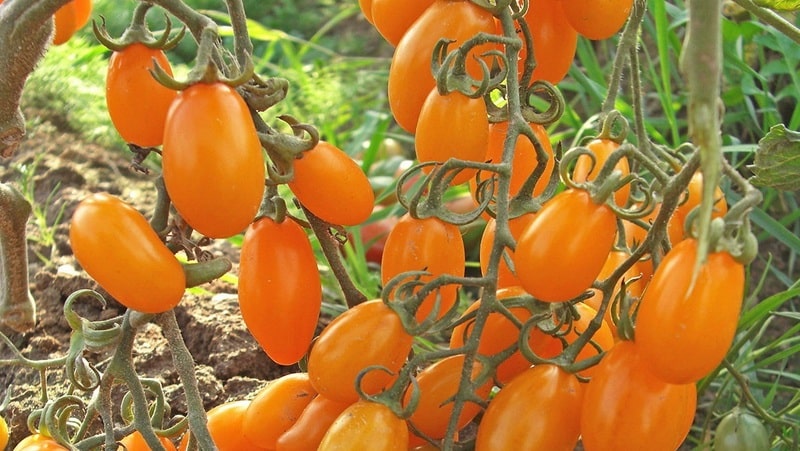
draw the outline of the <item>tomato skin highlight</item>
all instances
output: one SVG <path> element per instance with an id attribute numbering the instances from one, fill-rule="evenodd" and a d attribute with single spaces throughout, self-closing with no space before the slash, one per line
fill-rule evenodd
<path id="1" fill-rule="evenodd" d="M 568 190 L 558 194 L 545 203 L 532 222 L 519 238 L 514 256 L 514 262 L 518 278 L 525 289 L 537 299 L 547 302 L 561 302 L 573 299 L 588 289 L 597 277 L 613 246 L 616 234 L 616 216 L 608 206 L 595 204 L 585 190 Z M 565 279 L 564 274 L 569 274 L 569 280 Z"/>
<path id="2" fill-rule="evenodd" d="M 448 424 L 453 411 L 454 404 L 450 399 L 455 395 L 459 385 L 465 359 L 463 354 L 457 354 L 443 359 L 422 370 L 417 376 L 419 392 L 419 402 L 416 409 L 408 419 L 420 432 L 434 439 L 442 439 L 446 434 Z M 461 429 L 473 419 L 481 410 L 479 406 L 473 403 L 468 402 L 463 405 L 457 424 L 457 430 Z M 476 396 L 486 400 L 493 385 L 488 381 L 476 389 Z M 413 384 L 407 388 L 403 403 L 407 405 L 410 401 L 415 389 Z M 481 365 L 475 360 L 471 373 L 473 380 L 478 376 L 481 370 Z"/>
<path id="3" fill-rule="evenodd" d="M 687 238 L 679 243 L 666 255 L 657 269 L 641 301 L 636 321 L 636 341 L 651 371 L 657 376 L 668 382 L 679 384 L 695 382 L 708 374 L 721 363 L 734 340 L 744 294 L 744 267 L 726 252 L 712 252 L 700 270 L 692 287 L 692 276 L 698 245 L 696 238 Z"/>
<path id="4" fill-rule="evenodd" d="M 426 271 L 431 274 L 418 277 L 421 282 L 429 281 L 437 276 L 447 274 L 463 277 L 466 258 L 461 233 L 458 227 L 435 218 L 416 219 L 406 213 L 387 236 L 381 267 L 381 280 L 384 285 L 397 275 L 409 271 Z M 446 285 L 439 289 L 440 303 L 437 317 L 441 318 L 456 302 L 458 293 L 456 285 Z M 416 312 L 417 321 L 422 321 L 431 313 L 436 302 L 437 292 L 427 296 Z"/>
<path id="5" fill-rule="evenodd" d="M 391 63 L 388 84 L 388 97 L 391 111 L 398 124 L 407 131 L 414 134 L 417 126 L 419 115 L 426 98 L 435 85 L 435 81 L 431 71 L 431 57 L 435 45 L 441 37 L 457 41 L 449 45 L 451 50 L 479 32 L 494 33 L 495 23 L 492 14 L 469 1 L 451 0 L 436 0 L 430 7 L 426 9 L 407 31 L 396 47 Z M 469 74 L 474 77 L 481 77 L 480 66 L 468 55 L 467 68 Z M 491 45 L 481 45 L 473 49 L 472 54 L 480 55 L 495 47 Z"/>
<path id="6" fill-rule="evenodd" d="M 281 365 L 291 365 L 298 362 L 308 351 L 314 335 L 320 312 L 322 299 L 321 282 L 313 249 L 305 232 L 299 224 L 288 218 L 279 224 L 267 216 L 259 219 L 248 228 L 241 248 L 239 274 L 239 303 L 243 319 L 248 329 L 262 348 L 272 360 Z"/>
<path id="7" fill-rule="evenodd" d="M 63 447 L 50 437 L 39 434 L 34 434 L 25 438 L 14 447 L 13 451 L 66 451 L 68 448 Z"/>
<path id="8" fill-rule="evenodd" d="M 317 450 L 325 434 L 335 420 L 352 403 L 344 403 L 332 400 L 320 395 L 318 395 L 309 403 L 291 427 L 279 437 L 275 447 L 276 451 L 304 451 Z"/>
<path id="9" fill-rule="evenodd" d="M 155 80 L 149 71 L 154 66 L 153 59 L 167 74 L 172 75 L 171 67 L 163 51 L 149 48 L 140 43 L 134 43 L 119 51 L 115 51 L 110 58 L 106 81 L 106 103 L 111 120 L 121 137 L 127 142 L 143 147 L 156 147 L 162 144 L 164 137 L 164 127 L 170 106 L 178 94 Z"/>
<path id="10" fill-rule="evenodd" d="M 317 394 L 311 384 L 307 373 L 291 373 L 271 381 L 259 391 L 249 405 L 243 416 L 241 433 L 252 443 L 266 449 L 274 449 L 279 438 L 283 434 L 293 425 L 304 410 Z"/>
<path id="11" fill-rule="evenodd" d="M 572 27 L 580 34 L 588 39 L 595 40 L 607 39 L 619 32 L 627 20 L 632 8 L 633 0 L 560 0 L 563 11 Z"/>
<path id="12" fill-rule="evenodd" d="M 358 374 L 368 366 L 377 365 L 386 367 L 394 376 L 380 370 L 369 371 L 361 380 L 361 388 L 365 393 L 375 394 L 384 389 L 394 381 L 396 373 L 404 364 L 411 349 L 413 338 L 405 331 L 397 314 L 384 304 L 380 298 L 362 303 L 346 311 L 329 323 L 316 340 L 311 350 L 308 360 L 308 372 L 312 385 L 319 394 L 340 402 L 356 402 L 359 398 L 354 386 Z"/>
<path id="13" fill-rule="evenodd" d="M 299 201 L 315 215 L 331 224 L 348 226 L 360 224 L 368 219 L 372 212 L 375 198 L 369 180 L 359 165 L 340 149 L 327 142 L 320 141 L 316 147 L 304 153 L 302 157 L 294 162 L 295 177 L 288 185 Z"/>
<path id="14" fill-rule="evenodd" d="M 574 449 L 580 433 L 580 415 L 582 407 L 585 384 L 580 383 L 576 377 L 556 366 L 544 364 L 532 367 L 519 375 L 501 389 L 491 401 L 483 416 L 478 429 L 475 447 L 476 451 L 502 451 L 535 450 L 570 451 Z"/>
<path id="15" fill-rule="evenodd" d="M 408 449 L 409 434 L 406 422 L 398 417 L 387 407 L 382 404 L 362 400 L 351 405 L 337 418 L 326 433 L 318 449 L 320 451 L 341 451 L 360 450 L 389 451 L 404 451 Z"/>
<path id="16" fill-rule="evenodd" d="M 163 175 L 167 190 L 175 207 L 187 223 L 203 235 L 212 238 L 226 238 L 245 230 L 255 217 L 264 192 L 265 168 L 260 142 L 247 106 L 236 91 L 223 83 L 198 83 L 179 93 L 169 110 L 165 126 L 162 161 Z"/>
<path id="17" fill-rule="evenodd" d="M 71 247 L 76 258 L 89 275 L 120 303 L 131 309 L 146 313 L 159 313 L 167 311 L 176 306 L 182 297 L 186 286 L 185 272 L 179 262 L 164 244 L 142 214 L 120 199 L 105 193 L 95 193 L 83 200 L 76 209 L 71 220 L 69 235 Z"/>
<path id="18" fill-rule="evenodd" d="M 441 95 L 435 87 L 430 92 L 422 106 L 416 130 L 415 142 L 417 158 L 421 163 L 432 162 L 444 163 L 451 157 L 473 162 L 483 162 L 489 140 L 489 126 L 487 109 L 483 98 L 471 98 L 457 91 Z M 475 176 L 476 171 L 471 169 L 460 170 L 450 183 L 456 185 L 466 182 Z M 426 167 L 422 170 L 426 173 L 432 172 L 432 167 Z"/>
<path id="19" fill-rule="evenodd" d="M 583 446 L 588 451 L 639 451 L 645 449 L 655 451 L 675 451 L 689 432 L 696 405 L 696 388 L 694 384 L 675 385 L 662 381 L 650 372 L 643 361 L 644 354 L 632 341 L 620 341 L 605 355 L 587 386 L 580 418 Z"/>

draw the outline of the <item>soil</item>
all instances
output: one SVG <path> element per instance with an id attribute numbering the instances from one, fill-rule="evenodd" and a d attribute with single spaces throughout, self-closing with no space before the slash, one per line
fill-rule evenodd
<path id="1" fill-rule="evenodd" d="M 35 165 L 31 181 L 36 205 L 46 208 L 47 218 L 60 218 L 53 226 L 55 244 L 42 245 L 33 217 L 28 221 L 30 290 L 36 303 L 37 319 L 35 328 L 20 334 L 7 329 L 1 330 L 28 359 L 50 359 L 64 356 L 68 350 L 71 330 L 63 316 L 65 299 L 76 290 L 88 288 L 97 290 L 109 301 L 106 309 L 93 300 L 79 301 L 75 311 L 89 320 L 110 318 L 122 314 L 125 310 L 83 272 L 73 257 L 68 240 L 68 223 L 77 203 L 90 193 L 103 191 L 119 196 L 144 213 L 151 211 L 155 200 L 154 174 L 146 175 L 132 169 L 131 154 L 108 150 L 81 140 L 77 135 L 48 123 L 38 123 L 12 158 L 0 162 L 0 181 L 22 188 L 21 167 Z M 272 362 L 249 334 L 241 318 L 233 285 L 220 281 L 202 286 L 201 294 L 187 294 L 175 311 L 185 342 L 196 363 L 196 375 L 205 406 L 209 408 L 225 401 L 250 397 L 267 382 L 289 372 L 297 371 L 297 367 L 281 367 Z M 11 430 L 10 449 L 29 433 L 26 423 L 31 412 L 42 407 L 40 371 L 24 366 L 1 362 L 15 357 L 9 346 L 0 343 L 0 400 L 6 399 L 8 403 L 3 413 Z M 185 414 L 185 400 L 166 340 L 156 324 L 146 324 L 138 333 L 134 351 L 134 366 L 141 376 L 160 380 L 173 414 Z M 68 391 L 62 371 L 48 370 L 46 390 L 50 398 Z M 216 240 L 204 249 L 216 256 L 225 256 L 233 261 L 235 274 L 238 254 L 226 240 Z M 101 369 L 113 350 L 85 355 Z M 125 390 L 121 384 L 114 392 L 120 398 Z"/>

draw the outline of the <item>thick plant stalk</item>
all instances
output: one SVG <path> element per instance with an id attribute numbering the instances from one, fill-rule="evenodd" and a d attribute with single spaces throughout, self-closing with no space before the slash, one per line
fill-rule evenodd
<path id="1" fill-rule="evenodd" d="M 16 331 L 21 332 L 33 328 L 35 321 L 35 306 L 28 287 L 28 268 L 25 230 L 27 221 L 31 211 L 31 207 L 21 194 L 9 185 L 0 183 L 0 322 Z"/>
<path id="2" fill-rule="evenodd" d="M 721 177 L 721 107 L 720 93 L 722 62 L 722 38 L 721 34 L 722 0 L 690 0 L 689 5 L 689 24 L 681 64 L 688 87 L 688 114 L 689 134 L 692 141 L 699 150 L 701 171 L 703 175 L 703 191 L 697 223 L 699 246 L 696 270 L 704 263 L 709 252 L 709 238 L 714 191 Z"/>

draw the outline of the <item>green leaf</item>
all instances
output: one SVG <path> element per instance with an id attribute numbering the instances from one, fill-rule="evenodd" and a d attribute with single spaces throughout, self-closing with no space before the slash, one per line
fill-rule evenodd
<path id="1" fill-rule="evenodd" d="M 755 0 L 755 3 L 760 6 L 778 11 L 794 11 L 800 9 L 800 0 Z"/>
<path id="2" fill-rule="evenodd" d="M 770 187 L 781 190 L 792 191 L 800 189 L 800 133 L 787 129 L 782 123 L 772 127 L 765 137 L 760 140 L 755 154 L 754 165 L 749 167 L 755 175 L 750 181 L 753 185 L 761 187 Z"/>

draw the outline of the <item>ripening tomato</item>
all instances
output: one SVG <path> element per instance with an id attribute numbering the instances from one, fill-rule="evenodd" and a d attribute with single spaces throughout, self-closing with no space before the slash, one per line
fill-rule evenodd
<path id="1" fill-rule="evenodd" d="M 373 24 L 380 34 L 393 46 L 397 46 L 409 28 L 420 16 L 424 11 L 434 3 L 434 0 L 372 0 L 371 12 Z"/>
<path id="2" fill-rule="evenodd" d="M 633 0 L 559 0 L 564 12 L 571 26 L 580 34 L 588 39 L 599 40 L 610 38 L 620 30 L 627 20 L 632 8 Z"/>
<path id="3" fill-rule="evenodd" d="M 359 237 L 364 248 L 364 252 L 366 261 L 378 264 L 382 261 L 386 241 L 390 232 L 399 221 L 399 217 L 394 215 L 382 215 L 383 217 L 362 224 L 359 230 Z M 384 209 L 383 205 L 378 205 L 373 210 L 374 213 Z"/>
<path id="4" fill-rule="evenodd" d="M 246 410 L 242 419 L 241 433 L 252 443 L 266 449 L 275 449 L 278 438 L 292 426 L 306 407 L 317 394 L 310 382 L 308 373 L 290 373 L 270 382 L 258 392 Z"/>
<path id="5" fill-rule="evenodd" d="M 74 34 L 79 29 L 87 23 L 91 13 L 92 5 L 91 0 L 72 0 L 61 7 L 57 10 L 54 16 L 55 24 L 55 32 L 53 38 L 53 45 L 61 45 L 68 41 Z"/>
<path id="6" fill-rule="evenodd" d="M 357 225 L 368 219 L 374 206 L 374 194 L 368 178 L 359 165 L 340 149 L 327 142 L 321 141 L 312 149 L 303 153 L 301 158 L 294 161 L 294 179 L 287 184 L 302 205 L 319 218 L 331 224 L 347 226 Z"/>
<path id="7" fill-rule="evenodd" d="M 9 440 L 9 431 L 7 423 L 5 419 L 0 415 L 0 449 L 5 449 L 7 444 Z M 2 3 L 2 0 L 0 0 L 0 3 Z"/>
<path id="8" fill-rule="evenodd" d="M 509 196 L 512 197 L 518 193 L 526 181 L 538 166 L 537 151 L 532 141 L 525 134 L 520 134 L 515 144 L 513 156 L 509 186 Z M 539 124 L 531 123 L 529 125 L 548 157 L 544 171 L 534 187 L 533 192 L 534 197 L 540 195 L 546 187 L 555 164 L 554 155 L 547 131 Z M 501 163 L 505 141 L 509 125 L 507 121 L 493 123 L 489 124 L 489 138 L 487 150 L 482 160 L 493 163 Z M 477 182 L 474 178 L 470 180 L 471 193 L 476 193 Z M 498 195 L 497 181 L 494 186 L 494 197 Z"/>
<path id="9" fill-rule="evenodd" d="M 465 359 L 464 354 L 457 354 L 443 359 L 422 370 L 417 376 L 419 398 L 417 407 L 408 419 L 418 431 L 434 439 L 444 438 L 454 407 L 453 397 L 456 393 L 459 386 Z M 460 430 L 476 416 L 481 410 L 479 405 L 469 402 L 465 402 L 459 415 L 456 430 Z M 488 398 L 492 385 L 491 380 L 476 388 L 475 395 L 484 400 Z M 408 388 L 404 396 L 404 405 L 408 405 L 416 390 L 412 383 Z M 471 376 L 473 380 L 480 375 L 482 365 L 476 361 L 472 365 Z"/>
<path id="10" fill-rule="evenodd" d="M 692 177 L 687 188 L 685 200 L 677 206 L 670 220 L 668 225 L 670 232 L 671 243 L 674 245 L 684 238 L 689 237 L 685 232 L 685 223 L 688 216 L 694 209 L 700 205 L 702 197 L 702 193 L 703 177 L 702 172 L 698 171 Z M 714 192 L 712 218 L 723 217 L 727 212 L 727 203 L 723 191 L 718 185 Z M 679 238 L 673 239 L 673 230 L 680 231 Z"/>
<path id="11" fill-rule="evenodd" d="M 13 451 L 65 451 L 69 449 L 63 446 L 62 446 L 50 437 L 39 434 L 34 434 L 25 438 L 14 447 Z"/>
<path id="12" fill-rule="evenodd" d="M 435 81 L 431 71 L 431 58 L 435 44 L 442 38 L 456 41 L 449 45 L 451 50 L 480 32 L 491 34 L 495 32 L 494 18 L 490 12 L 468 1 L 437 0 L 422 13 L 419 18 L 407 31 L 396 47 L 390 68 L 388 84 L 388 97 L 391 111 L 398 124 L 408 132 L 415 133 L 422 106 L 430 92 L 435 86 Z M 496 47 L 491 44 L 475 46 L 467 58 L 467 70 L 471 76 L 481 78 L 480 65 L 471 56 L 480 55 Z"/>
<path id="13" fill-rule="evenodd" d="M 713 451 L 767 451 L 771 449 L 771 445 L 768 431 L 759 418 L 749 412 L 734 408 L 734 410 L 724 417 L 715 431 Z"/>
<path id="14" fill-rule="evenodd" d="M 475 451 L 508 451 L 527 450 L 570 451 L 574 449 L 580 433 L 580 420 L 585 384 L 580 383 L 576 376 L 567 372 L 556 366 L 544 364 L 532 367 L 516 377 L 501 389 L 491 401 L 478 427 Z"/>
<path id="15" fill-rule="evenodd" d="M 234 89 L 223 83 L 197 83 L 180 92 L 170 107 L 166 120 L 162 156 L 163 178 L 174 206 L 186 222 L 203 235 L 213 238 L 226 238 L 245 230 L 257 213 L 265 189 L 265 169 L 260 142 L 247 105 Z"/>
<path id="16" fill-rule="evenodd" d="M 435 162 L 443 163 L 452 158 L 460 159 L 472 162 L 482 162 L 485 156 L 489 138 L 489 128 L 488 115 L 485 102 L 482 97 L 471 98 L 458 91 L 451 92 L 443 95 L 434 87 L 427 97 L 420 111 L 419 122 L 416 129 L 415 146 L 417 158 L 421 163 Z M 459 171 L 452 181 L 453 185 L 464 183 L 473 177 L 477 171 L 470 169 Z M 427 173 L 431 172 L 431 166 L 423 169 Z"/>
<path id="17" fill-rule="evenodd" d="M 487 274 L 492 249 L 496 232 L 496 219 L 492 218 L 488 220 L 481 238 L 479 249 L 479 263 L 483 274 Z M 506 258 L 504 257 L 499 260 L 498 273 L 497 288 L 502 288 L 516 286 L 521 284 L 506 262 Z M 517 240 L 534 219 L 535 215 L 532 213 L 527 213 L 508 221 L 510 231 L 513 238 Z M 514 251 L 506 247 L 505 252 L 512 261 L 514 257 Z"/>
<path id="18" fill-rule="evenodd" d="M 377 365 L 382 366 L 395 374 L 404 364 L 411 349 L 413 337 L 406 332 L 397 314 L 384 304 L 380 298 L 362 303 L 346 311 L 329 323 L 321 333 L 313 345 L 308 360 L 308 372 L 312 385 L 319 394 L 340 402 L 355 402 L 359 398 L 355 388 L 356 377 L 367 367 Z M 368 394 L 376 394 L 391 384 L 396 377 L 382 370 L 371 370 L 361 378 L 361 389 Z"/>
<path id="19" fill-rule="evenodd" d="M 420 281 L 427 282 L 440 275 L 463 276 L 466 257 L 459 227 L 435 218 L 417 219 L 407 214 L 402 217 L 389 234 L 385 245 L 381 268 L 381 280 L 384 285 L 399 274 L 410 271 L 425 271 L 430 274 L 418 277 Z M 439 296 L 438 318 L 442 317 L 456 302 L 458 293 L 456 285 L 446 285 L 427 296 L 416 312 L 417 321 L 422 321 L 431 313 Z"/>
<path id="20" fill-rule="evenodd" d="M 385 451 L 407 451 L 409 438 L 408 428 L 405 420 L 398 417 L 385 405 L 364 400 L 360 400 L 348 407 L 333 423 L 325 435 L 318 449 L 320 451 L 343 451 L 358 450 Z"/>
<path id="21" fill-rule="evenodd" d="M 372 6 L 373 0 L 359 0 L 359 7 L 362 13 L 367 21 L 372 24 L 373 23 L 372 14 Z"/>
<path id="22" fill-rule="evenodd" d="M 622 221 L 625 231 L 626 244 L 630 250 L 634 250 L 639 244 L 643 242 L 649 229 L 646 230 L 636 225 L 630 221 L 623 219 Z M 673 212 L 673 216 L 669 220 L 667 226 L 667 235 L 673 246 L 684 238 L 684 217 Z M 661 207 L 661 203 L 657 203 L 652 212 L 641 219 L 646 223 L 651 225 L 656 218 Z"/>
<path id="23" fill-rule="evenodd" d="M 661 261 L 641 301 L 636 321 L 636 342 L 642 352 L 643 358 L 654 374 L 665 381 L 678 384 L 696 382 L 717 367 L 728 352 L 735 334 L 744 294 L 744 267 L 725 251 L 712 252 L 693 279 L 693 271 L 699 243 L 693 238 L 687 238 L 676 245 Z"/>
<path id="24" fill-rule="evenodd" d="M 120 440 L 120 446 L 118 447 L 118 451 L 151 451 L 151 449 L 140 432 L 138 431 L 133 432 Z M 177 449 L 172 442 L 166 437 L 159 437 L 159 440 L 163 447 L 168 451 L 174 451 Z"/>
<path id="25" fill-rule="evenodd" d="M 610 326 L 611 330 L 615 337 L 617 336 L 617 327 L 614 325 L 612 317 L 612 308 L 616 297 L 620 291 L 620 284 L 623 280 L 627 283 L 634 277 L 641 277 L 636 281 L 628 284 L 626 293 L 631 296 L 640 297 L 644 290 L 648 281 L 645 277 L 649 277 L 644 266 L 651 261 L 637 261 L 625 272 L 613 290 L 609 304 L 604 316 L 606 323 Z M 617 250 L 612 250 L 597 277 L 598 281 L 605 280 L 625 262 L 631 254 L 627 251 Z M 592 307 L 595 311 L 599 311 L 602 304 L 603 297 L 602 292 L 593 289 L 593 296 L 583 301 L 588 305 Z"/>
<path id="26" fill-rule="evenodd" d="M 616 216 L 610 206 L 595 204 L 587 191 L 576 189 L 561 192 L 547 201 L 517 242 L 514 258 L 516 274 L 523 287 L 538 300 L 549 302 L 562 302 L 575 298 L 589 288 L 598 275 L 612 248 L 616 235 Z"/>
<path id="27" fill-rule="evenodd" d="M 262 217 L 251 225 L 245 235 L 241 250 L 239 274 L 239 303 L 243 319 L 248 329 L 270 358 L 280 365 L 290 365 L 298 362 L 308 351 L 316 329 L 322 302 L 321 282 L 313 249 L 303 228 L 294 221 L 288 218 L 279 224 L 269 217 Z"/>
<path id="28" fill-rule="evenodd" d="M 318 395 L 308 404 L 292 426 L 278 438 L 275 449 L 279 451 L 310 451 L 318 448 L 326 432 L 343 411 L 353 403 L 340 402 Z"/>
<path id="29" fill-rule="evenodd" d="M 119 51 L 115 51 L 110 58 L 106 83 L 106 103 L 111 120 L 121 137 L 127 142 L 143 147 L 156 147 L 162 144 L 164 136 L 164 126 L 170 105 L 177 96 L 177 92 L 162 85 L 153 78 L 149 71 L 154 65 L 154 60 L 167 74 L 172 75 L 171 67 L 163 51 L 149 48 L 142 43 L 134 43 Z"/>
<path id="30" fill-rule="evenodd" d="M 207 427 L 212 439 L 217 447 L 218 451 L 262 451 L 263 449 L 250 442 L 242 432 L 243 418 L 250 404 L 250 400 L 238 400 L 224 403 L 213 408 L 207 412 Z M 190 434 L 188 431 L 183 437 L 179 446 L 179 451 L 186 451 Z"/>
<path id="31" fill-rule="evenodd" d="M 572 173 L 572 180 L 576 182 L 582 182 L 591 181 L 595 179 L 612 153 L 620 147 L 620 144 L 612 140 L 603 138 L 599 138 L 591 141 L 584 146 L 592 152 L 595 158 L 594 162 L 589 155 L 582 155 L 578 157 Z M 625 184 L 614 193 L 614 199 L 616 204 L 621 207 L 625 207 L 630 196 L 630 184 Z M 614 167 L 614 170 L 620 172 L 622 176 L 626 176 L 631 173 L 627 157 L 622 157 Z"/>
<path id="32" fill-rule="evenodd" d="M 675 451 L 689 432 L 696 405 L 696 389 L 694 384 L 674 385 L 664 382 L 649 372 L 644 361 L 644 352 L 630 341 L 621 341 L 614 346 L 597 366 L 597 370 L 587 386 L 580 418 L 582 441 L 586 451 L 639 451 L 645 449 L 655 451 Z"/>
<path id="33" fill-rule="evenodd" d="M 185 274 L 181 265 L 152 228 L 143 215 L 122 200 L 105 193 L 95 193 L 83 200 L 76 209 L 71 220 L 69 235 L 71 247 L 76 258 L 87 273 L 104 289 L 123 305 L 131 309 L 146 313 L 162 313 L 175 307 L 183 296 L 186 284 Z"/>
<path id="34" fill-rule="evenodd" d="M 566 75 L 572 64 L 577 47 L 577 33 L 570 24 L 561 6 L 562 0 L 530 0 L 529 8 L 524 17 L 531 30 L 536 66 L 532 75 L 532 80 L 544 80 L 554 84 L 559 83 Z M 523 73 L 527 49 L 523 35 L 519 33 L 523 43 L 518 64 L 518 72 L 521 77 Z"/>

